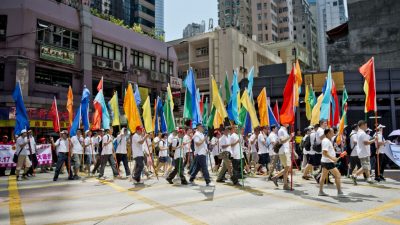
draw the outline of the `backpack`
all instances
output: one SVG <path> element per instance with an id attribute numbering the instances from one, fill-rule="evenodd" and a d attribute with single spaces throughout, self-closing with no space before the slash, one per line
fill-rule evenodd
<path id="1" fill-rule="evenodd" d="M 273 151 L 276 153 L 278 153 L 283 144 L 279 141 L 273 146 Z"/>
<path id="2" fill-rule="evenodd" d="M 346 151 L 348 155 L 350 155 L 352 151 L 355 147 L 355 145 L 353 146 L 351 146 L 351 142 L 350 141 L 352 136 L 356 134 L 357 133 L 353 133 L 349 135 L 346 139 L 346 144 L 345 142 L 346 146 Z"/>
<path id="3" fill-rule="evenodd" d="M 302 150 L 303 148 L 307 151 L 310 151 L 311 149 L 311 144 L 310 135 L 309 135 L 303 140 L 302 141 L 301 146 Z"/>
<path id="4" fill-rule="evenodd" d="M 103 149 L 102 144 L 102 138 L 100 138 L 99 145 L 97 149 L 99 155 L 101 155 L 102 151 L 102 147 Z"/>
<path id="5" fill-rule="evenodd" d="M 316 153 L 321 153 L 322 151 L 322 146 L 320 142 L 320 144 L 316 144 L 316 133 L 315 136 L 314 140 L 313 144 L 314 142 L 313 149 Z"/>

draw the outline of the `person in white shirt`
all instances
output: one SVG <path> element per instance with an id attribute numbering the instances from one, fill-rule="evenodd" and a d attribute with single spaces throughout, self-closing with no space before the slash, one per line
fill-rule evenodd
<path id="1" fill-rule="evenodd" d="M 210 142 L 211 148 L 212 146 L 212 153 L 214 160 L 215 165 L 212 169 L 213 172 L 218 172 L 218 170 L 220 166 L 222 161 L 219 156 L 220 152 L 219 151 L 219 138 L 221 137 L 221 133 L 217 130 L 216 131 L 215 129 L 214 134 Z"/>
<path id="2" fill-rule="evenodd" d="M 80 129 L 79 131 L 78 129 L 77 132 L 75 136 L 71 137 L 72 152 L 72 156 L 71 158 L 74 175 L 74 177 L 72 177 L 76 180 L 81 178 L 79 176 L 78 174 L 82 158 L 83 152 L 83 148 L 82 146 L 83 140 Z"/>
<path id="3" fill-rule="evenodd" d="M 219 139 L 220 156 L 222 160 L 222 167 L 218 175 L 216 182 L 222 183 L 226 180 L 225 176 L 227 172 L 228 172 L 231 177 L 232 175 L 232 168 L 231 155 L 232 155 L 230 139 L 229 140 L 229 135 L 230 131 L 228 127 L 222 128 L 223 130 L 223 134 Z"/>
<path id="4" fill-rule="evenodd" d="M 35 176 L 36 171 L 35 170 L 38 164 L 38 162 L 36 152 L 36 142 L 34 137 L 32 133 L 32 130 L 28 130 L 27 134 L 28 142 L 28 146 L 30 155 L 29 157 L 31 162 L 31 166 L 28 171 L 27 174 L 28 178 L 30 176 Z"/>
<path id="5" fill-rule="evenodd" d="M 57 156 L 57 162 L 54 176 L 53 181 L 57 181 L 59 175 L 62 167 L 65 164 L 67 168 L 70 167 L 70 157 L 68 156 L 70 149 L 70 141 L 68 138 L 68 131 L 64 130 L 64 131 L 60 132 L 60 137 L 54 144 L 54 140 L 51 136 L 50 139 L 52 146 L 56 148 Z M 69 170 L 71 169 L 67 169 L 67 171 L 69 175 L 68 179 L 73 180 L 73 176 L 71 171 Z"/>
<path id="6" fill-rule="evenodd" d="M 259 166 L 258 161 L 259 160 L 257 146 L 258 136 L 260 132 L 260 128 L 259 127 L 255 127 L 257 128 L 254 128 L 254 133 L 251 134 L 248 141 L 248 145 L 250 149 L 250 168 L 253 167 L 254 167 L 254 172 L 256 173 L 258 169 Z"/>
<path id="7" fill-rule="evenodd" d="M 179 129 L 178 132 L 178 137 L 173 139 L 172 140 L 172 145 L 171 150 L 174 151 L 174 160 L 175 164 L 174 169 L 169 175 L 166 179 L 168 183 L 173 184 L 173 180 L 177 174 L 180 178 L 182 186 L 183 185 L 187 185 L 188 183 L 184 175 L 184 170 L 183 159 L 185 155 L 184 149 L 183 146 L 183 138 L 185 134 L 185 132 L 183 129 Z"/>
<path id="8" fill-rule="evenodd" d="M 302 179 L 307 180 L 308 180 L 311 178 L 310 174 L 312 171 L 313 166 L 312 163 L 311 159 L 310 159 L 312 155 L 310 154 L 311 150 L 311 136 L 310 138 L 311 132 L 312 132 L 314 127 L 312 126 L 310 126 L 305 129 L 306 134 L 303 138 L 302 142 L 303 154 L 303 163 L 302 168 L 304 168 Z"/>
<path id="9" fill-rule="evenodd" d="M 104 170 L 107 163 L 108 161 L 112 169 L 114 177 L 116 178 L 120 178 L 118 170 L 116 166 L 113 143 L 112 128 L 105 130 L 105 134 L 102 139 L 101 164 L 99 174 L 99 179 L 103 180 L 107 178 L 104 175 Z"/>
<path id="10" fill-rule="evenodd" d="M 132 178 L 136 184 L 140 184 L 141 182 L 141 175 L 143 171 L 144 167 L 144 159 L 143 144 L 149 136 L 149 134 L 144 134 L 143 131 L 144 131 L 143 127 L 139 126 L 136 127 L 136 131 L 132 136 L 131 140 L 132 150 L 132 156 L 135 161 L 135 165 L 133 174 Z"/>
<path id="11" fill-rule="evenodd" d="M 384 176 L 383 177 L 385 166 L 386 168 L 386 156 L 383 151 L 384 146 L 386 142 L 383 136 L 383 128 L 387 127 L 381 124 L 380 123 L 377 127 L 377 131 L 375 134 L 377 137 L 378 142 L 374 144 L 377 144 L 377 152 L 376 152 L 378 159 L 377 157 L 375 168 L 375 179 L 377 182 L 384 181 L 386 180 Z"/>
<path id="12" fill-rule="evenodd" d="M 323 119 L 319 121 L 319 127 L 316 131 L 316 135 L 313 140 L 310 141 L 313 143 L 313 144 L 318 146 L 319 151 L 315 151 L 315 148 L 313 149 L 315 152 L 315 158 L 314 166 L 320 166 L 322 154 L 321 143 L 324 138 L 325 138 L 324 131 L 328 126 L 328 124 L 327 120 Z"/>
<path id="13" fill-rule="evenodd" d="M 85 132 L 84 147 L 84 161 L 85 166 L 84 171 L 88 173 L 90 173 L 90 168 L 92 163 L 94 159 L 94 145 L 93 140 L 92 133 L 90 130 L 86 130 Z"/>
<path id="14" fill-rule="evenodd" d="M 161 135 L 161 138 L 159 142 L 158 143 L 159 150 L 158 157 L 158 163 L 156 169 L 155 169 L 157 172 L 158 173 L 162 166 L 163 168 L 164 175 L 166 175 L 168 170 L 168 165 L 165 164 L 168 162 L 168 141 L 167 134 L 165 134 L 165 133 Z M 171 139 L 172 142 L 175 139 Z"/>
<path id="15" fill-rule="evenodd" d="M 17 139 L 16 144 L 16 154 L 18 155 L 18 159 L 16 169 L 16 180 L 19 181 L 21 180 L 19 174 L 20 176 L 20 171 L 23 167 L 24 168 L 24 172 L 22 176 L 23 179 L 26 179 L 27 173 L 32 164 L 29 158 L 30 153 L 29 152 L 29 146 L 28 148 L 29 141 L 27 137 L 27 131 L 23 128 L 20 135 Z"/>
<path id="16" fill-rule="evenodd" d="M 337 191 L 338 197 L 343 197 L 345 196 L 342 191 L 341 188 L 341 175 L 338 169 L 336 168 L 335 163 L 340 159 L 336 157 L 336 154 L 333 146 L 332 141 L 331 141 L 334 135 L 334 132 L 332 128 L 325 129 L 324 136 L 324 138 L 321 143 L 322 153 L 321 163 L 322 171 L 319 186 L 319 196 L 328 196 L 323 190 L 323 186 L 328 175 L 328 172 L 332 173 L 335 178 L 335 180 Z"/>
<path id="17" fill-rule="evenodd" d="M 285 190 L 289 190 L 290 188 L 288 184 L 288 178 L 289 170 L 291 166 L 291 154 L 290 139 L 295 135 L 293 134 L 289 135 L 288 130 L 289 124 L 282 124 L 278 132 L 278 137 L 279 141 L 282 145 L 278 152 L 281 163 L 284 168 L 278 173 L 274 176 L 271 179 L 278 188 L 278 186 L 277 179 L 281 176 L 283 175 L 283 180 L 284 184 L 283 189 Z"/>
<path id="18" fill-rule="evenodd" d="M 257 171 L 260 173 L 258 174 L 265 174 L 265 170 L 268 170 L 268 167 L 267 167 L 270 161 L 269 151 L 269 147 L 270 143 L 268 141 L 268 129 L 270 129 L 266 126 L 264 126 L 259 134 L 258 135 L 258 147 L 259 151 L 258 152 L 259 160 L 258 162 L 260 166 Z"/>
<path id="19" fill-rule="evenodd" d="M 123 164 L 124 165 L 126 177 L 130 177 L 131 174 L 128 162 L 127 151 L 127 141 L 129 137 L 127 133 L 127 132 L 126 128 L 122 128 L 115 141 L 116 141 L 117 147 L 116 152 L 117 168 L 120 168 L 121 160 Z"/>
<path id="20" fill-rule="evenodd" d="M 357 134 L 359 129 L 357 124 L 353 124 L 355 125 L 352 125 L 352 130 L 349 136 L 350 141 L 350 147 L 349 145 L 347 151 L 350 155 L 350 164 L 349 173 L 348 171 L 349 176 L 353 174 L 353 172 L 357 165 L 358 170 L 360 167 L 361 169 L 361 164 L 357 154 L 358 150 L 358 146 L 357 144 L 358 138 Z"/>
<path id="21" fill-rule="evenodd" d="M 358 124 L 359 129 L 357 133 L 358 155 L 359 158 L 361 163 L 361 168 L 355 173 L 357 174 L 350 176 L 353 181 L 354 185 L 357 185 L 357 178 L 360 174 L 365 173 L 367 180 L 367 182 L 372 184 L 373 182 L 370 176 L 370 172 L 371 168 L 370 163 L 370 156 L 371 154 L 370 149 L 370 145 L 374 143 L 374 142 L 378 140 L 378 139 L 377 135 L 373 140 L 365 131 L 368 129 L 366 121 L 360 120 Z"/>
<path id="22" fill-rule="evenodd" d="M 243 152 L 240 145 L 240 139 L 241 139 L 237 133 L 237 127 L 232 125 L 229 140 L 230 146 L 231 144 L 232 154 L 232 174 L 231 179 L 233 183 L 233 185 L 239 185 L 239 179 L 243 179 L 242 174 L 243 174 L 242 167 L 244 167 Z"/>
<path id="23" fill-rule="evenodd" d="M 95 160 L 94 167 L 92 171 L 92 174 L 94 174 L 97 172 L 99 172 L 99 170 L 101 163 L 102 142 L 102 139 L 104 135 L 104 131 L 105 130 L 101 129 L 94 134 L 93 141 L 95 153 Z"/>
<path id="24" fill-rule="evenodd" d="M 201 124 L 197 124 L 196 131 L 194 135 L 193 134 L 193 138 L 195 149 L 195 163 L 194 168 L 196 168 L 192 171 L 190 179 L 190 183 L 194 184 L 194 180 L 196 177 L 197 173 L 201 170 L 207 186 L 211 186 L 213 185 L 211 182 L 207 166 L 207 154 L 208 148 L 207 150 L 206 140 L 207 140 L 204 134 L 203 135 L 204 130 L 203 126 Z"/>
<path id="25" fill-rule="evenodd" d="M 274 172 L 277 168 L 279 160 L 279 156 L 278 154 L 274 152 L 274 147 L 278 142 L 279 141 L 277 133 L 278 133 L 278 129 L 276 125 L 272 125 L 270 128 L 271 131 L 268 137 L 269 142 L 270 141 L 268 150 L 271 161 L 271 162 L 269 165 L 269 175 L 268 180 L 272 180 L 270 179 L 274 176 Z"/>
<path id="26" fill-rule="evenodd" d="M 184 166 L 188 169 L 190 168 L 192 161 L 193 163 L 193 159 L 192 142 L 193 130 L 190 128 L 186 128 L 186 133 L 183 138 L 183 143 L 186 154 L 184 162 Z"/>

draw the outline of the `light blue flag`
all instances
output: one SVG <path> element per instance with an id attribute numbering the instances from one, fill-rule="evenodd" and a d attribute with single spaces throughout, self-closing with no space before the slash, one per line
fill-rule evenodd
<path id="1" fill-rule="evenodd" d="M 201 100 L 200 91 L 198 87 L 196 93 L 196 99 L 197 107 L 196 109 L 198 118 L 197 120 L 198 125 L 199 123 L 202 124 L 202 115 L 200 111 L 200 102 Z M 193 128 L 195 128 L 194 126 Z"/>
<path id="2" fill-rule="evenodd" d="M 81 111 L 82 121 L 84 128 L 85 132 L 87 129 L 88 131 L 90 126 L 89 123 L 89 111 L 90 95 L 90 91 L 84 85 L 84 87 L 81 100 Z"/>
<path id="3" fill-rule="evenodd" d="M 235 124 L 239 124 L 238 105 L 237 99 L 237 95 L 240 91 L 239 85 L 238 82 L 238 78 L 237 71 L 234 71 L 231 88 L 231 97 L 227 107 L 228 118 L 233 121 L 235 121 Z"/>
<path id="4" fill-rule="evenodd" d="M 80 105 L 78 109 L 77 107 L 75 118 L 74 116 L 74 119 L 70 128 L 70 137 L 71 137 L 75 136 L 77 131 L 80 127 L 81 115 L 82 109 L 82 105 Z"/>
<path id="5" fill-rule="evenodd" d="M 249 82 L 248 81 L 248 86 L 247 88 L 250 98 L 253 99 L 253 95 L 252 91 L 254 80 L 254 65 L 250 70 L 247 76 L 247 78 Z"/>
<path id="6" fill-rule="evenodd" d="M 135 84 L 135 90 L 134 95 L 137 106 L 139 106 L 141 102 L 141 98 L 138 86 L 139 85 Z"/>
<path id="7" fill-rule="evenodd" d="M 97 94 L 94 100 L 94 101 L 99 103 L 101 105 L 102 111 L 102 125 L 103 129 L 110 129 L 110 116 L 108 112 L 106 104 L 104 99 L 103 90 L 101 89 Z"/>
<path id="8" fill-rule="evenodd" d="M 320 120 L 328 120 L 330 113 L 330 106 L 332 95 L 331 96 L 332 84 L 332 79 L 331 70 L 331 66 L 329 66 L 328 70 L 328 74 L 326 82 L 326 87 L 324 93 L 323 99 L 321 105 L 320 116 Z"/>
<path id="9" fill-rule="evenodd" d="M 192 117 L 192 126 L 195 127 L 196 127 L 197 124 L 201 124 L 201 117 L 199 105 L 199 101 L 197 99 L 197 90 L 195 82 L 194 74 L 192 68 L 190 68 L 188 74 L 185 79 L 184 82 L 184 84 L 190 94 L 190 98 L 192 109 L 191 113 Z"/>
<path id="10" fill-rule="evenodd" d="M 16 119 L 14 133 L 15 135 L 19 135 L 23 129 L 29 130 L 30 126 L 26 109 L 24 105 L 20 83 L 21 82 L 17 81 L 16 86 L 12 95 L 13 98 L 15 102 L 16 110 Z"/>

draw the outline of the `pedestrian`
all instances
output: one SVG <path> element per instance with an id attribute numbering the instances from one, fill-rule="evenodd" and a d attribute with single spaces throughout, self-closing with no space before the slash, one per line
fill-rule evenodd
<path id="1" fill-rule="evenodd" d="M 136 130 L 134 134 L 132 136 L 131 140 L 132 156 L 135 161 L 135 165 L 133 174 L 132 178 L 134 182 L 134 184 L 142 184 L 141 179 L 141 175 L 143 171 L 144 165 L 144 161 L 143 144 L 149 136 L 147 135 L 149 134 L 143 134 L 143 130 L 144 130 L 141 126 L 137 126 L 135 130 Z"/>
<path id="2" fill-rule="evenodd" d="M 225 182 L 226 178 L 225 176 L 227 172 L 231 177 L 232 175 L 232 167 L 231 156 L 232 154 L 230 141 L 229 137 L 230 129 L 229 127 L 224 127 L 226 128 L 221 128 L 223 133 L 221 137 L 219 139 L 220 155 L 222 160 L 222 167 L 218 175 L 216 182 L 222 183 Z"/>
<path id="3" fill-rule="evenodd" d="M 358 155 L 361 164 L 361 168 L 355 173 L 357 174 L 350 176 L 353 181 L 354 185 L 357 185 L 357 177 L 363 173 L 367 174 L 366 175 L 366 178 L 368 183 L 372 184 L 373 182 L 370 176 L 371 165 L 370 164 L 370 155 L 371 157 L 370 145 L 374 143 L 374 142 L 378 140 L 378 136 L 372 139 L 371 138 L 366 132 L 367 128 L 368 129 L 366 121 L 362 120 L 358 121 L 358 125 L 359 129 L 357 133 Z"/>
<path id="4" fill-rule="evenodd" d="M 99 170 L 101 163 L 101 155 L 103 146 L 102 143 L 102 139 L 104 135 L 104 131 L 105 130 L 101 129 L 94 133 L 94 136 L 92 140 L 93 143 L 95 148 L 94 149 L 95 158 L 94 163 L 94 167 L 92 171 L 92 174 L 95 175 Z"/>
<path id="5" fill-rule="evenodd" d="M 112 169 L 114 178 L 118 178 L 119 176 L 118 169 L 117 171 L 116 165 L 113 148 L 113 143 L 112 128 L 109 129 L 105 129 L 105 134 L 102 139 L 102 144 L 101 161 L 100 170 L 98 178 L 102 180 L 104 180 L 107 178 L 104 174 L 105 167 L 108 161 Z"/>
<path id="6" fill-rule="evenodd" d="M 278 188 L 278 186 L 277 179 L 282 176 L 283 176 L 283 180 L 284 184 L 283 189 L 286 190 L 290 190 L 290 188 L 288 184 L 288 178 L 289 170 L 291 166 L 292 160 L 291 161 L 292 156 L 290 144 L 290 140 L 291 138 L 294 134 L 289 135 L 288 130 L 289 124 L 282 124 L 278 132 L 278 138 L 279 142 L 282 146 L 280 148 L 278 153 L 279 155 L 280 162 L 282 163 L 283 169 L 277 174 L 271 178 L 271 179 Z"/>
<path id="7" fill-rule="evenodd" d="M 268 138 L 270 142 L 268 150 L 270 156 L 270 160 L 271 162 L 269 165 L 269 173 L 268 180 L 271 180 L 274 175 L 274 171 L 278 169 L 279 156 L 274 150 L 275 145 L 278 144 L 279 140 L 278 135 L 278 127 L 275 125 L 271 125 L 270 129 L 271 131 L 268 137 Z"/>
<path id="8" fill-rule="evenodd" d="M 127 147 L 127 141 L 129 137 L 127 133 L 126 128 L 122 128 L 120 132 L 117 136 L 116 138 L 117 146 L 116 152 L 117 168 L 120 168 L 121 161 L 123 164 L 125 169 L 125 173 L 126 177 L 130 177 L 131 174 L 130 169 L 128 164 Z"/>
<path id="9" fill-rule="evenodd" d="M 222 161 L 220 158 L 219 153 L 220 155 L 219 148 L 219 138 L 221 137 L 221 133 L 217 130 L 215 130 L 212 138 L 210 142 L 211 147 L 212 149 L 212 153 L 214 160 L 214 166 L 212 169 L 212 171 L 218 173 L 219 168 Z"/>
<path id="10" fill-rule="evenodd" d="M 192 162 L 193 162 L 193 158 L 192 141 L 193 130 L 190 128 L 186 128 L 186 131 L 183 140 L 184 150 L 186 153 L 186 155 L 184 164 L 185 168 L 187 166 L 188 171 L 189 170 Z"/>
<path id="11" fill-rule="evenodd" d="M 28 143 L 30 155 L 31 164 L 32 164 L 27 173 L 27 176 L 35 176 L 37 165 L 38 167 L 38 161 L 36 152 L 37 148 L 36 142 L 34 137 L 32 133 L 32 130 L 28 130 L 27 134 L 28 134 L 27 138 L 28 136 L 29 143 Z"/>
<path id="12" fill-rule="evenodd" d="M 268 172 L 268 165 L 270 161 L 269 152 L 269 147 L 270 143 L 268 143 L 268 129 L 270 129 L 266 126 L 265 126 L 261 128 L 261 131 L 258 136 L 258 144 L 259 152 L 258 150 L 259 162 L 259 168 L 257 168 L 258 174 L 262 175 L 266 175 Z"/>
<path id="13" fill-rule="evenodd" d="M 21 133 L 16 142 L 16 153 L 18 157 L 16 169 L 16 181 L 20 181 L 23 179 L 27 179 L 27 173 L 32 164 L 30 160 L 29 159 L 29 141 L 27 136 L 27 132 L 24 128 L 21 132 Z M 22 179 L 20 178 L 20 170 L 23 169 L 24 171 L 22 175 Z"/>
<path id="14" fill-rule="evenodd" d="M 342 191 L 341 186 L 341 175 L 339 171 L 336 167 L 335 164 L 339 159 L 340 158 L 335 157 L 335 151 L 333 146 L 332 141 L 331 141 L 334 135 L 334 132 L 332 128 L 327 128 L 324 132 L 324 138 L 321 143 L 322 153 L 321 163 L 322 171 L 319 186 L 319 196 L 328 196 L 323 190 L 323 186 L 327 177 L 329 172 L 332 173 L 335 178 L 335 182 L 337 190 L 337 193 L 338 197 L 343 197 L 345 196 Z"/>
<path id="15" fill-rule="evenodd" d="M 70 141 L 68 138 L 68 131 L 64 130 L 60 132 L 60 137 L 54 144 L 54 140 L 53 137 L 50 137 L 50 140 L 53 147 L 56 148 L 57 156 L 57 161 L 56 168 L 54 176 L 53 181 L 57 181 L 62 168 L 64 164 L 66 165 L 68 174 L 69 174 L 68 179 L 73 181 L 73 177 L 72 172 L 70 169 L 71 164 L 69 156 L 68 157 L 71 145 L 70 147 Z"/>
<path id="16" fill-rule="evenodd" d="M 206 183 L 206 186 L 214 186 L 211 182 L 207 166 L 207 151 L 206 138 L 204 134 L 203 135 L 204 129 L 202 125 L 203 124 L 197 124 L 196 131 L 193 137 L 195 152 L 196 161 L 195 168 L 189 180 L 191 184 L 194 184 L 194 180 L 196 177 L 197 173 L 201 170 Z"/>
<path id="17" fill-rule="evenodd" d="M 352 124 L 352 130 L 349 136 L 349 142 L 350 146 L 347 148 L 347 152 L 350 156 L 350 165 L 348 175 L 349 178 L 353 173 L 354 170 L 357 166 L 357 170 L 361 168 L 361 164 L 359 159 L 358 156 L 358 143 L 357 145 L 358 137 L 358 124 L 354 124 L 353 126 Z"/>
<path id="18" fill-rule="evenodd" d="M 253 167 L 254 169 L 254 173 L 257 173 L 257 168 L 259 167 L 258 160 L 259 160 L 258 153 L 258 142 L 257 138 L 260 132 L 260 128 L 259 127 L 255 127 L 257 128 L 254 128 L 254 132 L 250 135 L 249 139 L 250 157 L 250 168 Z"/>
<path id="19" fill-rule="evenodd" d="M 172 141 L 172 151 L 174 151 L 174 156 L 173 154 L 174 160 L 174 169 L 169 175 L 166 179 L 170 184 L 173 184 L 173 180 L 177 174 L 180 178 L 182 186 L 183 185 L 187 185 L 188 183 L 185 178 L 184 173 L 183 159 L 185 154 L 183 146 L 183 138 L 185 134 L 185 132 L 183 129 L 179 129 L 178 132 L 178 138 L 174 138 Z"/>
<path id="20" fill-rule="evenodd" d="M 85 160 L 84 165 L 85 165 L 84 172 L 87 172 L 89 176 L 90 174 L 90 168 L 92 163 L 95 159 L 94 160 L 94 155 L 95 153 L 93 140 L 92 133 L 90 130 L 86 130 L 85 132 L 84 147 L 84 157 L 85 155 L 84 162 Z"/>
<path id="21" fill-rule="evenodd" d="M 158 173 L 161 168 L 162 166 L 164 175 L 167 175 L 168 171 L 168 164 L 167 166 L 168 158 L 168 150 L 169 148 L 168 143 L 167 136 L 165 133 L 161 135 L 161 138 L 159 142 L 158 143 L 159 150 L 158 161 L 156 169 L 155 169 L 157 172 Z M 172 138 L 171 141 L 173 140 Z M 172 147 L 172 142 L 171 145 Z"/>
<path id="22" fill-rule="evenodd" d="M 302 162 L 303 174 L 302 179 L 307 180 L 308 180 L 311 178 L 310 174 L 312 171 L 312 164 L 308 163 L 310 162 L 310 155 L 309 153 L 311 149 L 311 144 L 310 137 L 311 131 L 313 128 L 314 127 L 310 126 L 306 128 L 305 129 L 306 134 L 305 135 L 302 139 L 301 147 L 303 152 L 303 158 Z"/>
<path id="23" fill-rule="evenodd" d="M 239 185 L 239 179 L 244 179 L 242 175 L 243 174 L 244 160 L 243 161 L 244 155 L 240 145 L 240 137 L 237 133 L 237 128 L 236 126 L 232 126 L 229 138 L 229 141 L 232 152 L 232 174 L 231 178 L 233 185 Z"/>
<path id="24" fill-rule="evenodd" d="M 311 140 L 312 146 L 310 147 L 314 150 L 315 154 L 313 158 L 313 165 L 315 169 L 319 168 L 319 172 L 316 174 L 314 174 L 314 178 L 318 184 L 319 182 L 319 181 L 321 173 L 321 162 L 322 152 L 321 143 L 323 139 L 324 137 L 325 139 L 324 130 L 327 128 L 328 124 L 326 119 L 321 119 L 319 122 L 319 126 L 314 134 L 315 135 L 311 137 Z"/>
<path id="25" fill-rule="evenodd" d="M 83 139 L 82 134 L 80 130 L 77 130 L 77 132 L 75 136 L 71 137 L 72 153 L 72 155 L 71 160 L 73 169 L 74 177 L 73 175 L 74 180 L 76 180 L 80 179 L 79 175 L 79 171 L 83 154 L 83 146 L 82 148 Z"/>
<path id="26" fill-rule="evenodd" d="M 375 135 L 377 136 L 377 145 L 376 149 L 377 148 L 376 152 L 378 159 L 376 160 L 375 173 L 375 179 L 377 182 L 384 181 L 386 180 L 384 176 L 383 176 L 386 165 L 386 156 L 383 151 L 384 146 L 386 142 L 383 136 L 383 128 L 387 127 L 385 126 L 381 124 L 380 123 L 377 127 L 377 131 Z M 379 167 L 378 165 L 379 162 Z"/>

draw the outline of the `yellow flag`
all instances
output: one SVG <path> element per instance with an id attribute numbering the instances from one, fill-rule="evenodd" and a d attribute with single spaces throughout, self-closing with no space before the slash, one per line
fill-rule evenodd
<path id="1" fill-rule="evenodd" d="M 117 92 L 114 92 L 114 94 L 112 98 L 110 99 L 109 104 L 113 117 L 112 126 L 119 126 L 120 124 L 120 118 L 119 120 L 120 115 L 119 111 L 118 100 Z"/>
<path id="2" fill-rule="evenodd" d="M 238 108 L 238 112 L 240 112 L 241 105 L 240 96 L 240 90 L 237 94 L 237 101 L 238 105 L 237 103 Z"/>
<path id="3" fill-rule="evenodd" d="M 170 85 L 168 82 L 167 89 L 167 93 L 170 100 L 170 104 L 171 110 L 172 112 L 174 108 L 174 103 L 172 94 Z"/>
<path id="4" fill-rule="evenodd" d="M 345 121 L 346 116 L 346 112 L 345 110 L 340 121 L 338 134 L 337 136 L 336 143 L 339 144 L 341 143 L 343 134 L 344 133 Z"/>
<path id="5" fill-rule="evenodd" d="M 259 115 L 260 121 L 260 126 L 269 126 L 269 121 L 267 103 L 267 97 L 266 88 L 264 87 L 257 98 L 258 108 Z"/>
<path id="6" fill-rule="evenodd" d="M 128 127 L 131 132 L 135 132 L 137 126 L 141 126 L 142 125 L 138 108 L 137 107 L 136 102 L 134 97 L 132 85 L 129 83 L 125 94 L 123 106 L 126 118 L 128 123 Z"/>
<path id="7" fill-rule="evenodd" d="M 309 95 L 310 95 L 309 91 L 309 87 L 307 84 L 305 88 L 306 89 L 305 92 L 305 96 L 306 112 L 306 118 L 309 120 L 311 120 L 312 113 L 311 110 L 311 106 L 309 100 Z"/>
<path id="8" fill-rule="evenodd" d="M 215 113 L 214 122 L 213 120 L 213 125 L 214 129 L 216 129 L 220 128 L 220 125 L 223 125 L 223 118 L 222 118 L 220 113 L 217 110 Z"/>
<path id="9" fill-rule="evenodd" d="M 317 97 L 317 102 L 312 111 L 311 122 L 310 124 L 312 125 L 319 124 L 320 116 L 320 111 L 323 98 L 323 94 L 322 92 L 318 98 Z"/>
<path id="10" fill-rule="evenodd" d="M 212 76 L 212 103 L 215 107 L 217 111 L 219 111 L 220 114 L 222 118 L 223 119 L 227 117 L 227 112 L 223 102 L 220 95 L 219 94 L 218 86 L 217 86 L 216 82 Z"/>
<path id="11" fill-rule="evenodd" d="M 71 86 L 69 86 L 67 98 L 67 103 L 66 107 L 68 112 L 69 122 L 69 126 L 73 125 L 72 124 L 73 116 L 73 94 Z"/>
<path id="12" fill-rule="evenodd" d="M 254 106 L 251 101 L 249 96 L 248 93 L 247 88 L 242 95 L 241 101 L 243 106 L 248 112 L 250 116 L 251 122 L 253 128 L 260 126 L 259 120 L 258 120 L 256 112 Z"/>
<path id="13" fill-rule="evenodd" d="M 144 126 L 146 130 L 146 132 L 153 132 L 154 130 L 152 121 L 151 110 L 150 101 L 149 96 L 148 96 L 145 101 L 142 107 L 143 109 L 143 116 Z"/>

